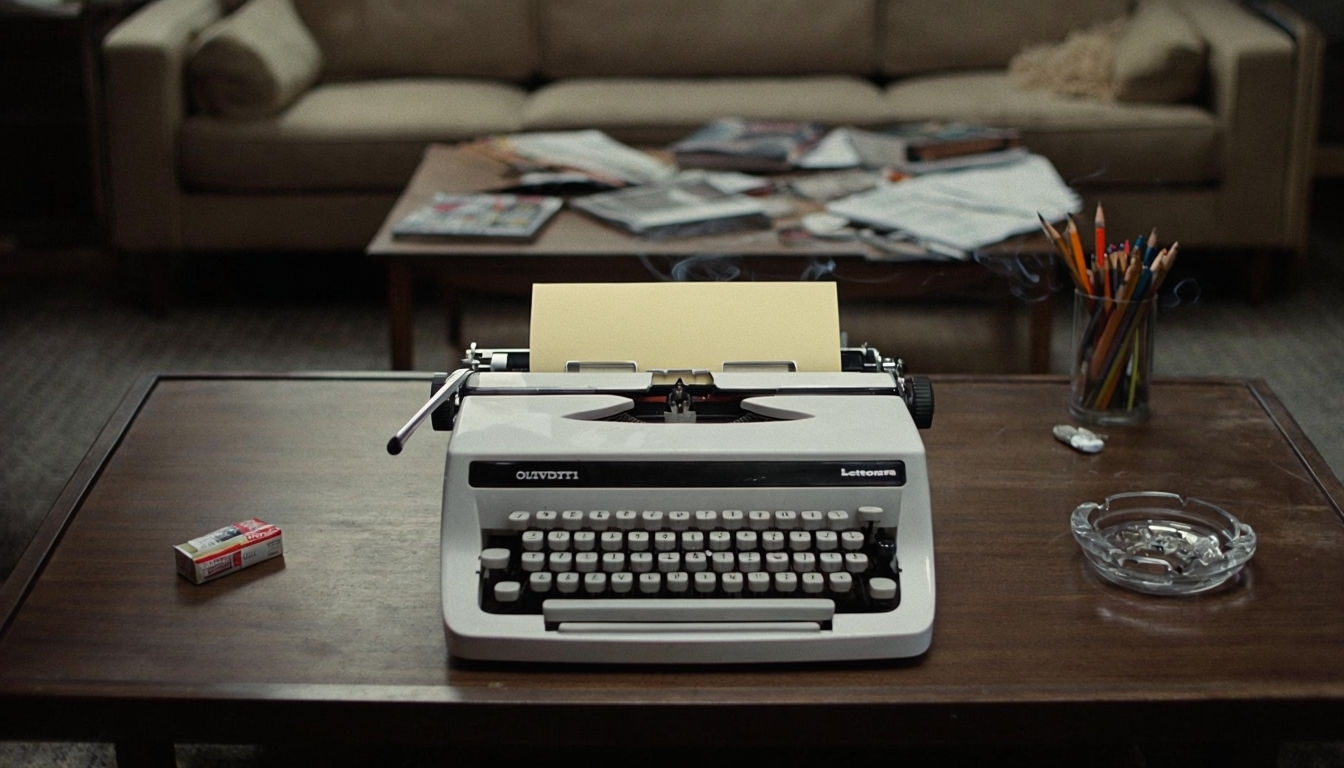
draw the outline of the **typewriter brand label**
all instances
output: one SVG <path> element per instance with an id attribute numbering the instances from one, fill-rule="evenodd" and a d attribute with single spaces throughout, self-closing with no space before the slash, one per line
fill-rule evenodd
<path id="1" fill-rule="evenodd" d="M 576 470 L 520 470 L 515 473 L 515 478 L 522 481 L 534 480 L 553 481 L 576 481 L 580 479 L 580 473 Z"/>
<path id="2" fill-rule="evenodd" d="M 692 487 L 713 488 L 764 487 L 903 486 L 906 481 L 906 464 L 899 460 L 816 461 L 794 460 L 648 461 L 605 460 L 590 461 L 477 461 L 469 463 L 468 483 L 475 488 L 532 488 L 565 487 L 571 488 Z"/>
<path id="3" fill-rule="evenodd" d="M 900 477 L 903 474 L 895 468 L 867 469 L 852 469 L 841 467 L 840 472 L 841 477 L 852 478 Z"/>

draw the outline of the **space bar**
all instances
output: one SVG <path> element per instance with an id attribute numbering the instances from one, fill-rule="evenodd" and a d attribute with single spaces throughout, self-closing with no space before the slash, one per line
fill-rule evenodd
<path id="1" fill-rule="evenodd" d="M 833 600 L 820 598 L 708 599 L 549 599 L 542 602 L 545 622 L 704 622 L 803 621 L 824 622 L 832 619 L 835 609 Z"/>

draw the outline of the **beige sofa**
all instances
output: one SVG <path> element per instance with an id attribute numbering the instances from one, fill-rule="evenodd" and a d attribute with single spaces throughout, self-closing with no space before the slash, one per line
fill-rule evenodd
<path id="1" fill-rule="evenodd" d="M 1226 247 L 1292 255 L 1303 251 L 1320 63 L 1321 38 L 1311 27 L 1281 8 L 1255 12 L 1232 0 L 1144 0 L 1137 11 L 1125 0 L 634 0 L 252 0 L 236 10 L 220 0 L 156 0 L 106 37 L 105 60 L 112 242 L 127 252 L 187 254 L 242 249 L 363 249 L 430 142 L 449 142 L 494 133 L 593 126 L 629 143 L 669 143 L 716 116 L 801 118 L 872 127 L 913 120 L 953 119 L 1019 127 L 1031 149 L 1049 158 L 1091 206 L 1102 200 L 1113 231 L 1135 234 L 1155 226 L 1190 249 Z M 1085 70 L 1101 63 L 1103 93 L 1094 82 L 1069 96 L 1069 83 L 1026 84 L 1023 62 L 1060 61 L 1056 73 Z M 1113 48 L 1081 60 L 1070 40 L 1106 21 Z"/>

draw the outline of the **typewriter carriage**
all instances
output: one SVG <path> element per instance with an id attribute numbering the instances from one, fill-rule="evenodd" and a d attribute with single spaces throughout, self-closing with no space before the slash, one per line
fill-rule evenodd
<path id="1" fill-rule="evenodd" d="M 742 391 L 727 393 L 715 390 L 712 373 L 707 371 L 661 371 L 654 371 L 649 389 L 627 393 L 636 400 L 635 419 L 646 422 L 685 423 L 687 409 L 706 409 L 706 421 L 720 423 L 746 415 L 741 409 L 730 411 L 730 403 L 760 392 Z M 528 372 L 530 368 L 529 350 L 525 348 L 482 349 L 472 342 L 455 371 L 434 373 L 430 386 L 431 403 L 440 400 L 430 411 L 432 427 L 438 431 L 451 431 L 462 397 L 469 392 L 468 375 L 479 372 Z M 841 348 L 841 371 L 847 373 L 885 373 L 891 377 L 891 385 L 872 390 L 871 394 L 895 394 L 903 399 L 918 429 L 931 428 L 934 411 L 934 394 L 931 382 L 926 377 L 906 375 L 904 360 L 884 357 L 875 347 L 863 346 Z M 599 371 L 633 372 L 638 369 L 634 362 L 570 362 L 568 371 L 585 373 Z M 753 361 L 737 362 L 724 363 L 724 371 L 794 370 L 791 363 Z M 650 412 L 649 403 L 666 402 L 666 409 L 657 413 Z M 445 393 L 444 386 L 453 387 Z"/>

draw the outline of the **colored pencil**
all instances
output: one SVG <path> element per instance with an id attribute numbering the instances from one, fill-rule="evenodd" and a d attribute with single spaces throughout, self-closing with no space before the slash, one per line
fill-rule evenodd
<path id="1" fill-rule="evenodd" d="M 1097 263 L 1097 267 L 1104 271 L 1106 267 L 1105 259 L 1106 251 L 1106 227 L 1103 209 L 1100 203 L 1098 203 L 1096 209 L 1094 220 L 1094 228 L 1095 248 L 1094 257 Z"/>
<path id="2" fill-rule="evenodd" d="M 1086 290 L 1089 295 L 1096 295 L 1088 276 L 1089 272 L 1086 263 L 1086 259 L 1083 252 L 1079 230 L 1075 221 L 1071 215 L 1067 219 L 1066 232 L 1068 239 L 1068 244 L 1077 270 L 1077 274 L 1081 277 Z"/>
<path id="3" fill-rule="evenodd" d="M 1071 249 L 1061 233 L 1038 212 L 1038 218 L 1043 230 L 1058 252 L 1076 285 L 1082 286 L 1084 282 L 1084 276 L 1078 273 L 1076 260 L 1072 256 Z"/>

